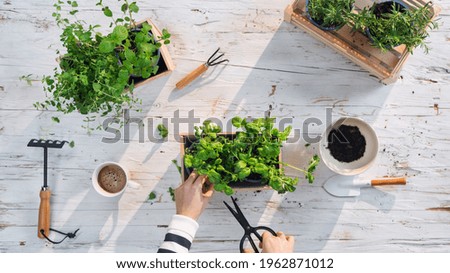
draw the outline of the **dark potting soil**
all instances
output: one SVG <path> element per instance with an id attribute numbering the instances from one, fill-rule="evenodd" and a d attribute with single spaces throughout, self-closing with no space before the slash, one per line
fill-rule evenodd
<path id="1" fill-rule="evenodd" d="M 381 18 L 383 14 L 387 14 L 392 13 L 393 9 L 393 7 L 394 5 L 396 10 L 404 11 L 405 9 L 406 8 L 402 5 L 396 2 L 391 1 L 387 1 L 385 2 L 377 3 L 374 5 L 374 9 L 373 12 L 376 16 L 377 18 Z"/>
<path id="2" fill-rule="evenodd" d="M 346 162 L 348 163 L 360 159 L 364 154 L 366 145 L 366 141 L 364 137 L 361 133 L 358 127 L 354 126 L 342 125 L 335 129 L 331 130 L 327 137 L 328 143 L 328 148 L 332 156 L 337 160 L 341 162 Z"/>

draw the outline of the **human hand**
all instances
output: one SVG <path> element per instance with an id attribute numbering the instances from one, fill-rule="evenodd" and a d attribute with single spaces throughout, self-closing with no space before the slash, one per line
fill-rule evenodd
<path id="1" fill-rule="evenodd" d="M 277 236 L 273 236 L 270 232 L 265 231 L 262 235 L 262 243 L 261 241 L 258 247 L 262 249 L 262 253 L 292 253 L 293 251 L 295 239 L 291 236 L 287 236 L 282 232 L 277 232 Z M 244 253 L 254 253 L 253 249 L 244 249 Z"/>
<path id="2" fill-rule="evenodd" d="M 213 193 L 213 185 L 208 181 L 206 176 L 202 175 L 199 176 L 197 173 L 193 172 L 190 175 L 175 191 L 176 214 L 183 215 L 191 218 L 197 220 L 205 208 L 211 197 Z"/>
<path id="3" fill-rule="evenodd" d="M 268 232 L 264 232 L 262 235 L 262 241 L 260 244 L 263 253 L 292 253 L 294 248 L 294 244 L 295 240 L 293 236 L 287 236 L 282 232 L 277 232 L 277 236 L 273 236 L 272 234 Z"/>

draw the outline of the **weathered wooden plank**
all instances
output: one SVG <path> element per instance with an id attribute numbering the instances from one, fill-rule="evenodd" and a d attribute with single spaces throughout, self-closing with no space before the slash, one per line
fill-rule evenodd
<path id="1" fill-rule="evenodd" d="M 403 187 L 394 187 L 362 189 L 360 197 L 338 199 L 326 194 L 320 185 L 333 174 L 322 164 L 318 167 L 315 184 L 309 185 L 302 179 L 296 192 L 280 196 L 270 191 L 237 193 L 240 204 L 251 222 L 265 224 L 297 236 L 296 252 L 448 252 L 450 248 L 448 236 L 450 194 L 448 185 L 450 144 L 448 119 L 450 104 L 450 74 L 447 55 L 449 28 L 448 3 L 435 1 L 443 7 L 440 29 L 432 32 L 429 38 L 432 49 L 428 56 L 417 50 L 409 59 L 401 73 L 402 78 L 395 85 L 382 86 L 374 79 L 369 81 L 366 73 L 302 31 L 282 21 L 284 7 L 292 0 L 274 1 L 144 1 L 140 6 L 144 17 L 150 17 L 161 28 L 167 27 L 173 35 L 169 49 L 177 69 L 169 76 L 139 88 L 135 92 L 144 99 L 143 112 L 131 114 L 157 124 L 168 118 L 169 142 L 155 143 L 149 140 L 146 123 L 142 142 L 136 124 L 131 127 L 129 137 L 121 132 L 120 141 L 114 144 L 102 143 L 102 137 L 113 137 L 111 133 L 94 132 L 90 135 L 83 129 L 80 115 L 74 114 L 63 117 L 54 112 L 34 111 L 33 103 L 44 98 L 38 78 L 49 73 L 56 63 L 54 51 L 59 46 L 57 29 L 51 18 L 51 2 L 31 0 L 0 6 L 0 36 L 9 38 L 0 47 L 0 198 L 0 252 L 155 252 L 161 241 L 175 206 L 166 189 L 176 187 L 180 182 L 176 167 L 169 161 L 179 157 L 179 144 L 174 137 L 174 124 L 171 120 L 178 109 L 181 117 L 186 117 L 191 109 L 201 121 L 211 116 L 225 123 L 233 115 L 262 116 L 268 109 L 273 117 L 293 118 L 292 125 L 302 131 L 304 119 L 315 117 L 325 121 L 327 107 L 332 108 L 333 119 L 343 115 L 353 115 L 361 117 L 373 125 L 379 136 L 380 148 L 376 165 L 356 179 L 364 180 L 386 175 L 407 176 L 408 184 Z M 36 137 L 75 140 L 75 147 L 49 151 L 49 182 L 52 189 L 53 226 L 65 230 L 81 229 L 78 237 L 56 247 L 36 238 L 38 193 L 42 180 L 42 149 L 25 147 L 28 140 Z M 199 222 L 201 226 L 192 249 L 193 252 L 236 252 L 241 229 L 222 205 L 227 196 L 216 194 Z M 129 168 L 134 182 L 121 198 L 112 200 L 99 196 L 91 187 L 90 176 L 96 165 L 107 160 L 119 161 Z M 182 91 L 174 91 L 175 83 L 209 56 L 219 45 L 231 63 L 210 70 L 203 77 Z M 285 146 L 285 160 L 299 166 L 306 164 L 307 158 L 318 149 L 314 144 L 306 150 L 302 141 Z M 93 2 L 80 0 L 80 19 L 94 19 Z M 309 128 L 313 137 L 321 134 L 325 127 L 325 123 Z M 30 87 L 18 77 L 32 73 L 34 82 Z M 49 120 L 55 114 L 61 117 L 61 124 L 54 124 Z M 156 200 L 148 201 L 147 197 L 152 190 L 158 194 Z M 187 131 L 187 125 L 181 123 L 179 131 Z M 297 172 L 289 171 L 289 175 L 300 176 Z"/>

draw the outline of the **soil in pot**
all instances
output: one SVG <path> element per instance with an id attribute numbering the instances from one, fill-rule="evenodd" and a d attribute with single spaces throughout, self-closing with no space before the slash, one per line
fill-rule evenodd
<path id="1" fill-rule="evenodd" d="M 361 133 L 358 127 L 354 126 L 345 125 L 341 125 L 336 129 L 332 129 L 329 133 L 327 138 L 328 144 L 327 148 L 329 149 L 332 156 L 338 161 L 347 163 L 355 161 L 363 157 L 366 147 L 366 142 L 365 138 Z"/>
<path id="2" fill-rule="evenodd" d="M 384 15 L 382 14 L 387 14 L 392 13 L 393 9 L 393 6 L 395 6 L 395 10 L 396 9 L 402 12 L 407 9 L 406 8 L 403 4 L 393 1 L 387 1 L 385 2 L 378 3 L 374 6 L 373 13 L 377 16 L 375 17 L 380 18 Z"/>
<path id="3" fill-rule="evenodd" d="M 110 193 L 117 193 L 121 191 L 125 186 L 127 181 L 126 180 L 126 175 L 125 171 L 121 168 L 117 166 L 113 165 L 107 165 L 101 169 L 98 175 L 98 184 L 99 184 L 101 188 Z"/>

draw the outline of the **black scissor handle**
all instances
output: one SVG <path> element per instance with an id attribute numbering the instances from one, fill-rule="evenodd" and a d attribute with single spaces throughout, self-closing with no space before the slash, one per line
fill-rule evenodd
<path id="1" fill-rule="evenodd" d="M 257 247 L 250 234 L 245 234 L 241 239 L 239 249 L 240 249 L 240 253 L 244 253 L 244 245 L 246 238 L 250 243 L 255 253 L 259 253 L 258 247 Z"/>
<path id="2" fill-rule="evenodd" d="M 255 230 L 255 234 L 262 243 L 262 235 L 261 235 L 256 231 L 259 230 L 264 230 L 269 232 L 274 236 L 276 237 L 277 235 L 277 233 L 272 229 L 268 227 L 264 226 L 259 226 L 254 228 Z"/>
<path id="3" fill-rule="evenodd" d="M 259 234 L 258 230 L 264 230 L 270 232 L 273 236 L 277 236 L 277 233 L 272 229 L 268 227 L 264 226 L 257 226 L 259 227 L 251 228 L 251 229 L 248 233 L 244 234 L 240 242 L 240 252 L 242 253 L 244 252 L 244 248 L 243 247 L 246 239 L 249 241 L 255 253 L 259 253 L 259 250 L 255 243 L 251 237 L 251 234 L 254 234 L 258 239 L 261 243 L 263 241 L 262 236 L 262 234 Z"/>

